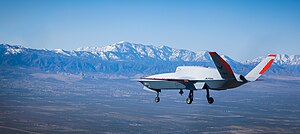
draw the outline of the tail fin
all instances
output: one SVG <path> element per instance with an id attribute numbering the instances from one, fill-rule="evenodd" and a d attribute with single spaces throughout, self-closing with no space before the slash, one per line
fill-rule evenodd
<path id="1" fill-rule="evenodd" d="M 276 54 L 269 54 L 265 59 L 260 62 L 257 66 L 248 73 L 245 77 L 248 81 L 254 81 L 258 79 L 265 71 L 267 71 L 272 64 L 276 56 Z"/>
<path id="2" fill-rule="evenodd" d="M 233 72 L 229 64 L 220 56 L 215 52 L 209 52 L 210 55 L 214 63 L 218 70 L 218 71 L 223 79 L 235 79 L 234 73 Z"/>

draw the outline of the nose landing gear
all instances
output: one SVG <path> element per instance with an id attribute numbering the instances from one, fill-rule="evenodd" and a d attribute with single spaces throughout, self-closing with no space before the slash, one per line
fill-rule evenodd
<path id="1" fill-rule="evenodd" d="M 158 103 L 160 101 L 159 92 L 162 92 L 159 90 L 155 91 L 157 92 L 157 96 L 155 98 L 155 102 Z"/>

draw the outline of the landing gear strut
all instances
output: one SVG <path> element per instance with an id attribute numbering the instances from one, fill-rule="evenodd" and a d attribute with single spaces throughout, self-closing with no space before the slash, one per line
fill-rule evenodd
<path id="1" fill-rule="evenodd" d="M 193 100 L 193 90 L 190 90 L 188 98 L 186 99 L 186 103 L 189 104 L 191 104 Z"/>
<path id="2" fill-rule="evenodd" d="M 206 93 L 208 93 L 206 95 L 208 103 L 211 104 L 215 101 L 214 100 L 211 96 L 210 98 L 209 89 L 206 89 Z"/>
<path id="3" fill-rule="evenodd" d="M 157 90 L 157 96 L 155 97 L 155 101 L 157 104 L 160 100 L 159 94 L 160 90 Z"/>
<path id="4" fill-rule="evenodd" d="M 179 93 L 182 97 L 183 92 L 184 93 L 182 89 L 180 89 Z"/>

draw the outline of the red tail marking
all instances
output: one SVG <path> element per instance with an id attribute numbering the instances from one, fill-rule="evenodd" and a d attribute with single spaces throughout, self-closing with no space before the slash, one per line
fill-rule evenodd
<path id="1" fill-rule="evenodd" d="M 271 56 L 276 57 L 276 54 L 270 54 L 267 56 Z"/>
<path id="2" fill-rule="evenodd" d="M 209 52 L 210 55 L 214 55 L 218 53 L 215 52 Z"/>
<path id="3" fill-rule="evenodd" d="M 269 69 L 269 68 L 272 64 L 274 60 L 275 59 L 271 59 L 267 64 L 259 73 L 260 74 L 262 74 Z"/>
<path id="4" fill-rule="evenodd" d="M 222 63 L 226 69 L 230 74 L 233 74 L 233 72 L 229 65 L 224 59 L 220 57 L 220 59 Z"/>

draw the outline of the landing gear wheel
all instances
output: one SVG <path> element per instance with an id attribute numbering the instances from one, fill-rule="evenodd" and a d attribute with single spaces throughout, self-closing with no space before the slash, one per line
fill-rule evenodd
<path id="1" fill-rule="evenodd" d="M 159 96 L 159 92 L 161 92 L 161 90 L 157 90 L 157 96 L 155 97 L 155 101 L 157 104 L 160 100 Z"/>
<path id="2" fill-rule="evenodd" d="M 186 100 L 187 105 L 188 104 L 192 104 L 193 99 L 188 97 Z"/>
<path id="3" fill-rule="evenodd" d="M 157 95 L 157 97 L 155 97 L 155 101 L 157 104 L 160 100 L 160 99 Z"/>
<path id="4" fill-rule="evenodd" d="M 215 100 L 211 97 L 210 96 L 207 100 L 209 104 L 212 104 L 214 101 Z"/>
<path id="5" fill-rule="evenodd" d="M 193 90 L 190 90 L 188 98 L 186 99 L 186 103 L 189 104 L 191 104 L 193 100 Z"/>
<path id="6" fill-rule="evenodd" d="M 211 104 L 215 101 L 214 100 L 211 96 L 210 98 L 209 89 L 206 89 L 206 91 L 207 95 L 206 95 L 208 103 Z"/>

